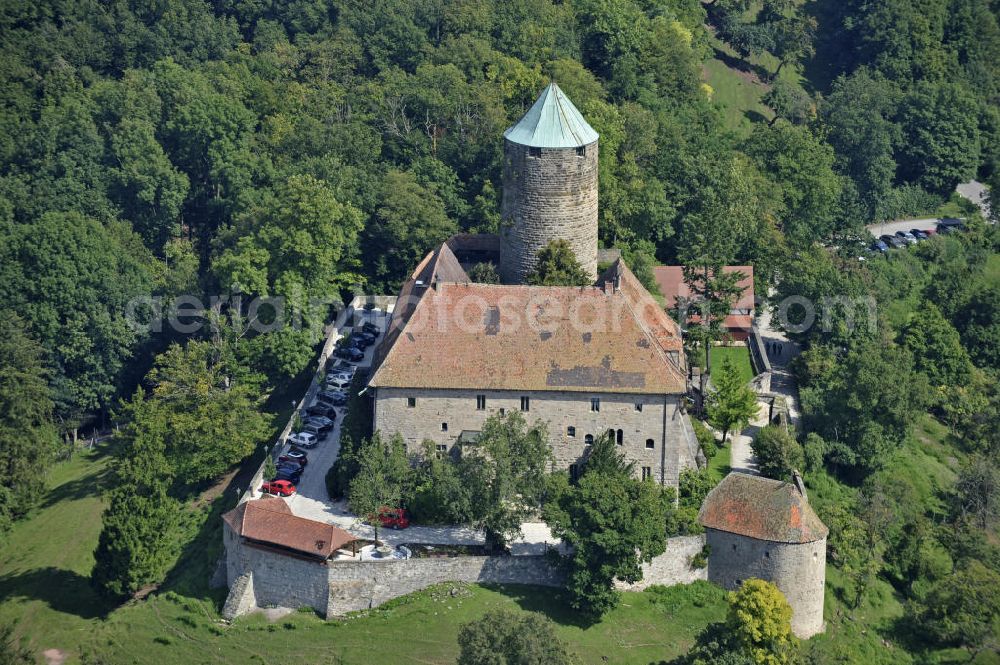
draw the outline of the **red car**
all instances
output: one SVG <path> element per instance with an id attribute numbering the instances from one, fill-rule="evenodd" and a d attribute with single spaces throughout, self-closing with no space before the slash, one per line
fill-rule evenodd
<path id="1" fill-rule="evenodd" d="M 275 480 L 271 481 L 265 482 L 261 488 L 261 492 L 285 497 L 289 497 L 295 494 L 296 488 L 294 484 L 287 480 Z"/>
<path id="2" fill-rule="evenodd" d="M 401 508 L 396 508 L 382 507 L 379 511 L 379 516 L 380 523 L 383 528 L 404 529 L 410 525 L 410 521 L 406 514 L 405 510 Z"/>

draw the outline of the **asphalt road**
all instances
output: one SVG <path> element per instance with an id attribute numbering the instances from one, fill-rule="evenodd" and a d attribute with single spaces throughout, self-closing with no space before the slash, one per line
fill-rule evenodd
<path id="1" fill-rule="evenodd" d="M 874 237 L 878 238 L 882 235 L 894 235 L 899 231 L 909 231 L 914 228 L 922 230 L 934 229 L 941 219 L 938 218 L 925 218 L 927 219 L 906 220 L 889 222 L 871 225 L 867 227 Z"/>

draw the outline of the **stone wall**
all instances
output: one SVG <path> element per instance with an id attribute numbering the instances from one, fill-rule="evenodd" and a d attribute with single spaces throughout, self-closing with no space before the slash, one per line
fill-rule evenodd
<path id="1" fill-rule="evenodd" d="M 535 268 L 537 252 L 554 239 L 562 239 L 568 242 L 583 267 L 592 278 L 596 280 L 598 217 L 598 142 L 579 148 L 549 148 L 531 149 L 505 139 L 502 204 L 501 209 L 503 224 L 500 272 L 505 283 L 524 283 L 526 275 Z"/>
<path id="2" fill-rule="evenodd" d="M 563 574 L 551 565 L 545 556 L 465 556 L 383 561 L 378 562 L 342 560 L 314 562 L 243 542 L 226 525 L 224 538 L 230 593 L 222 614 L 229 620 L 260 607 L 311 607 L 328 617 L 377 606 L 393 598 L 412 593 L 441 582 L 516 584 L 557 587 L 563 584 Z M 638 591 L 654 584 L 670 585 L 687 583 L 706 578 L 705 570 L 690 567 L 691 558 L 703 549 L 704 536 L 668 538 L 665 554 L 642 566 L 645 579 L 633 585 L 620 584 L 619 588 Z"/>
<path id="3" fill-rule="evenodd" d="M 523 584 L 557 587 L 562 585 L 562 575 L 550 565 L 543 556 L 508 556 L 496 557 L 474 556 L 460 556 L 372 562 L 336 561 L 329 564 L 329 603 L 325 606 L 328 617 L 377 606 L 393 598 L 415 592 L 441 582 L 457 582 Z"/>
<path id="4" fill-rule="evenodd" d="M 564 391 L 537 391 L 533 392 L 406 389 L 381 387 L 376 391 L 374 429 L 390 435 L 398 432 L 412 451 L 426 438 L 451 448 L 463 430 L 480 431 L 487 417 L 502 410 L 520 410 L 522 396 L 529 399 L 529 410 L 523 414 L 529 422 L 539 420 L 547 424 L 556 469 L 567 469 L 585 459 L 587 434 L 595 438 L 609 430 L 622 431 L 622 448 L 629 460 L 636 462 L 636 475 L 641 475 L 645 466 L 654 480 L 676 487 L 680 471 L 695 464 L 696 445 L 686 415 L 680 412 L 678 396 L 634 395 Z M 486 396 L 486 409 L 477 409 L 477 394 Z M 591 411 L 591 398 L 600 398 L 600 412 Z M 410 398 L 415 399 L 414 406 L 408 406 Z M 569 436 L 571 426 L 576 434 Z"/>
<path id="5" fill-rule="evenodd" d="M 633 584 L 617 583 L 619 590 L 640 591 L 652 585 L 663 585 L 668 586 L 691 583 L 695 581 L 708 579 L 707 567 L 695 568 L 690 565 L 694 557 L 702 552 L 706 541 L 704 534 L 694 536 L 681 536 L 668 539 L 665 552 L 648 563 L 642 563 L 643 579 Z"/>
<path id="6" fill-rule="evenodd" d="M 794 634 L 804 639 L 824 630 L 823 613 L 826 556 L 826 539 L 805 544 L 789 544 L 760 540 L 708 528 L 706 536 L 710 548 L 708 572 L 708 580 L 727 589 L 735 589 L 746 579 L 757 578 L 772 582 L 783 592 L 793 610 L 792 627 Z"/>

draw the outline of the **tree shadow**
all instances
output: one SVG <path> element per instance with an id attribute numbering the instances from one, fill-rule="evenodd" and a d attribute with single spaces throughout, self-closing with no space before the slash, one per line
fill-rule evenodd
<path id="1" fill-rule="evenodd" d="M 761 113 L 757 111 L 753 110 L 745 110 L 743 116 L 753 123 L 761 123 L 766 124 L 770 123 L 770 119 Z"/>
<path id="2" fill-rule="evenodd" d="M 157 590 L 158 593 L 172 591 L 186 596 L 213 600 L 217 611 L 221 610 L 228 592 L 227 588 L 214 589 L 210 587 L 210 582 L 219 560 L 223 554 L 222 531 L 222 514 L 233 508 L 236 503 L 236 493 L 227 491 L 213 501 L 210 505 L 193 538 L 187 541 L 177 561 Z"/>
<path id="3" fill-rule="evenodd" d="M 60 484 L 49 491 L 39 505 L 40 509 L 48 508 L 64 501 L 75 501 L 100 495 L 104 488 L 109 482 L 112 471 L 110 467 L 106 466 L 74 480 Z"/>
<path id="4" fill-rule="evenodd" d="M 713 47 L 713 57 L 717 59 L 731 69 L 741 72 L 754 79 L 754 82 L 761 84 L 766 84 L 770 81 L 772 74 L 764 67 L 750 62 L 739 57 L 731 55 L 722 50 L 717 47 Z"/>
<path id="5" fill-rule="evenodd" d="M 588 628 L 600 622 L 590 619 L 571 608 L 568 595 L 563 589 L 514 584 L 494 585 L 484 584 L 484 586 L 509 598 L 525 611 L 536 612 L 544 615 L 559 625 L 576 627 L 582 629 Z"/>
<path id="6" fill-rule="evenodd" d="M 12 573 L 0 577 L 0 601 L 37 600 L 43 602 L 56 611 L 77 616 L 86 619 L 105 618 L 109 612 L 115 608 L 115 604 L 101 598 L 91 586 L 89 578 L 75 572 L 51 567 L 46 567 L 19 573 Z"/>

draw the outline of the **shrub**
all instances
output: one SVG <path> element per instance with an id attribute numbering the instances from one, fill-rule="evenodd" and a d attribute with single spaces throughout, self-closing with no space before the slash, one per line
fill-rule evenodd
<path id="1" fill-rule="evenodd" d="M 718 448 L 713 432 L 699 420 L 693 418 L 691 421 L 696 438 L 701 449 L 707 459 L 712 459 L 718 452 Z"/>
<path id="2" fill-rule="evenodd" d="M 789 478 L 793 470 L 803 468 L 805 459 L 802 447 L 788 430 L 779 425 L 768 425 L 761 429 L 751 445 L 761 473 L 766 477 L 782 480 Z"/>
<path id="3" fill-rule="evenodd" d="M 480 619 L 465 624 L 461 627 L 458 638 L 460 649 L 458 665 L 482 665 L 486 663 L 531 663 L 535 665 L 567 665 L 571 662 L 565 646 L 555 633 L 555 624 L 549 618 L 537 613 L 518 613 L 501 610 L 491 610 Z"/>

